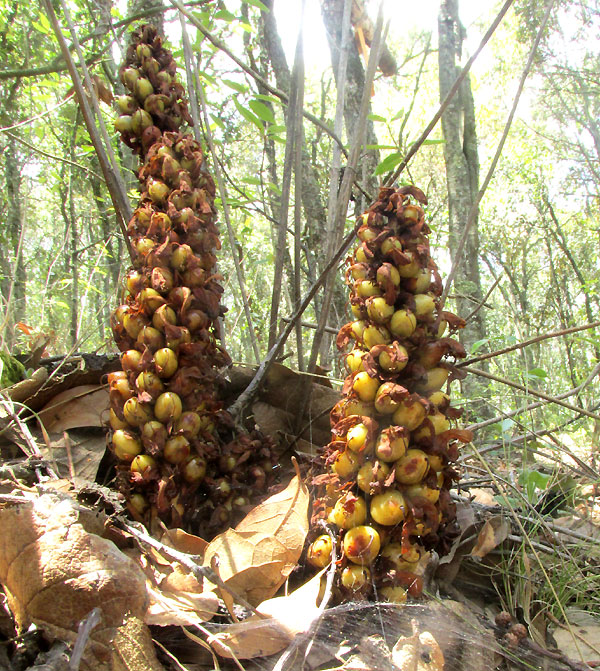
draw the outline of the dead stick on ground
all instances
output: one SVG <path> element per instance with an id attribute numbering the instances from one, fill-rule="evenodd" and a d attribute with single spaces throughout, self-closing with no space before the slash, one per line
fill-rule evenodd
<path id="1" fill-rule="evenodd" d="M 196 556 L 180 552 L 167 546 L 128 523 L 121 522 L 121 527 L 135 537 L 140 543 L 145 544 L 156 550 L 169 559 L 176 561 L 189 570 L 196 579 L 201 583 L 206 579 L 229 593 L 235 601 L 259 617 L 264 617 L 249 602 L 234 591 L 218 576 L 214 570 L 208 567 L 199 565 L 196 560 Z"/>

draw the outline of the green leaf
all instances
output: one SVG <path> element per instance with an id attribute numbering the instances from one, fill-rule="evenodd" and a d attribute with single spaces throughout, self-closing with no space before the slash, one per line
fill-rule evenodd
<path id="1" fill-rule="evenodd" d="M 396 150 L 398 149 L 397 145 L 386 145 L 376 144 L 372 144 L 370 145 L 366 145 L 366 149 L 371 150 L 385 150 L 392 149 Z"/>
<path id="2" fill-rule="evenodd" d="M 70 308 L 68 304 L 62 301 L 55 300 L 54 302 L 53 300 L 53 305 L 59 307 L 69 310 Z"/>
<path id="3" fill-rule="evenodd" d="M 268 183 L 268 188 L 276 194 L 279 195 L 282 193 L 280 188 L 275 184 L 271 182 Z"/>
<path id="4" fill-rule="evenodd" d="M 249 5 L 257 8 L 263 11 L 267 12 L 271 11 L 259 0 L 242 0 L 242 2 Z"/>
<path id="5" fill-rule="evenodd" d="M 374 172 L 374 175 L 380 175 L 387 172 L 391 170 L 403 160 L 403 154 L 399 152 L 395 152 L 390 154 L 379 163 Z"/>
<path id="6" fill-rule="evenodd" d="M 266 105 L 261 102 L 257 100 L 250 100 L 249 105 L 252 110 L 259 118 L 268 123 L 274 123 L 275 119 L 273 113 Z"/>
<path id="7" fill-rule="evenodd" d="M 214 14 L 214 18 L 223 20 L 230 23 L 238 19 L 234 14 L 225 9 L 221 9 Z"/>
<path id="8" fill-rule="evenodd" d="M 425 139 L 422 144 L 423 146 L 430 145 L 435 145 L 444 144 L 446 140 L 442 139 Z"/>
<path id="9" fill-rule="evenodd" d="M 260 100 L 272 102 L 272 103 L 280 105 L 282 104 L 282 101 L 278 98 L 276 96 L 263 94 L 257 94 L 256 93 L 255 98 Z"/>
<path id="10" fill-rule="evenodd" d="M 229 79 L 221 79 L 220 81 L 230 88 L 240 93 L 245 93 L 248 91 L 248 87 L 245 85 L 234 81 Z"/>
<path id="11" fill-rule="evenodd" d="M 241 181 L 248 184 L 260 186 L 262 181 L 258 178 L 252 177 L 242 177 L 240 181 Z"/>
<path id="12" fill-rule="evenodd" d="M 471 348 L 471 354 L 474 355 L 482 346 L 488 342 L 489 342 L 489 338 L 484 338 L 473 343 L 472 347 Z"/>
<path id="13" fill-rule="evenodd" d="M 403 109 L 402 109 L 392 117 L 391 121 L 395 121 L 404 116 L 404 114 L 405 114 Z"/>
<path id="14" fill-rule="evenodd" d="M 269 135 L 273 135 L 281 133 L 286 131 L 286 127 L 284 125 L 272 124 L 268 127 L 267 132 Z"/>
<path id="15" fill-rule="evenodd" d="M 547 377 L 548 373 L 542 369 L 540 368 L 534 368 L 527 371 L 527 375 L 530 377 L 538 378 L 543 379 Z"/>
<path id="16" fill-rule="evenodd" d="M 239 103 L 235 97 L 233 101 L 236 108 L 242 117 L 248 121 L 256 126 L 262 134 L 264 132 L 264 128 L 259 118 L 255 116 L 252 112 Z"/>
<path id="17" fill-rule="evenodd" d="M 368 119 L 375 122 L 386 122 L 387 120 L 386 118 L 376 114 L 368 114 Z"/>

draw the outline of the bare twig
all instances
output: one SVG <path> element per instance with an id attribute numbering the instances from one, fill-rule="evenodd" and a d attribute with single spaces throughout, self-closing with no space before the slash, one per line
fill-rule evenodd
<path id="1" fill-rule="evenodd" d="M 88 173 L 89 175 L 101 180 L 102 178 L 99 174 L 87 167 L 74 161 L 72 161 L 66 158 L 48 153 L 24 140 L 17 135 L 7 131 L 4 132 L 18 142 L 27 147 L 36 153 L 46 157 L 54 161 L 61 162 L 80 169 Z"/>
<path id="2" fill-rule="evenodd" d="M 302 112 L 304 104 L 304 75 L 305 77 L 303 48 L 304 43 L 303 36 L 303 31 L 305 0 L 302 0 L 302 6 L 298 37 L 297 51 L 292 74 L 292 90 L 296 87 L 296 97 L 294 133 L 293 143 L 294 155 L 294 270 L 293 292 L 294 309 L 298 309 L 301 299 L 301 263 L 302 241 L 302 206 L 303 174 L 302 160 L 304 137 Z M 304 371 L 304 351 L 302 337 L 302 327 L 299 319 L 295 324 L 296 344 L 296 351 L 299 371 Z"/>
<path id="3" fill-rule="evenodd" d="M 284 263 L 287 250 L 287 235 L 288 215 L 293 167 L 293 154 L 297 135 L 298 117 L 297 110 L 301 103 L 298 97 L 299 89 L 299 74 L 300 62 L 303 57 L 301 46 L 302 42 L 300 31 L 297 41 L 290 90 L 289 102 L 286 119 L 286 144 L 285 148 L 281 194 L 275 243 L 275 260 L 273 276 L 273 285 L 269 318 L 269 329 L 268 348 L 272 348 L 277 338 L 277 324 L 281 297 Z"/>
<path id="4" fill-rule="evenodd" d="M 179 0 L 170 0 L 171 4 L 179 9 L 184 15 L 211 43 L 228 56 L 245 72 L 258 82 L 262 86 L 272 94 L 287 104 L 290 102 L 288 95 L 273 86 L 258 73 L 248 66 L 242 61 L 220 40 L 216 37 L 194 16 L 189 12 Z M 318 118 L 305 110 L 303 110 L 303 116 L 321 129 L 339 145 L 346 156 L 346 150 L 342 142 L 328 126 Z"/>
<path id="5" fill-rule="evenodd" d="M 244 411 L 257 393 L 266 375 L 292 330 L 297 319 L 301 317 L 325 279 L 330 270 L 339 262 L 356 235 L 357 225 L 344 239 L 336 252 L 331 258 L 327 265 L 305 296 L 297 311 L 290 317 L 287 325 L 260 365 L 253 379 L 245 390 L 229 408 L 231 414 L 239 422 Z"/>
<path id="6" fill-rule="evenodd" d="M 145 544 L 156 550 L 169 559 L 178 562 L 192 574 L 200 584 L 205 579 L 220 587 L 231 595 L 235 601 L 248 610 L 259 617 L 264 617 L 246 600 L 229 587 L 217 574 L 212 568 L 197 564 L 195 556 L 181 552 L 163 544 L 149 535 L 130 524 L 121 521 L 122 528 L 136 538 L 140 543 Z"/>
<path id="7" fill-rule="evenodd" d="M 513 0 L 506 0 L 500 11 L 492 24 L 482 39 L 478 47 L 457 77 L 454 83 L 432 119 L 419 138 L 411 146 L 401 164 L 397 167 L 395 171 L 386 177 L 384 181 L 384 185 L 388 186 L 394 183 L 423 144 L 447 108 L 469 71 L 473 63 L 489 40 L 513 2 Z"/>
<path id="8" fill-rule="evenodd" d="M 549 0 L 544 17 L 538 31 L 522 73 L 508 118 L 494 156 L 483 183 L 478 192 L 470 209 L 469 214 L 460 239 L 458 243 L 450 271 L 446 281 L 439 305 L 439 314 L 441 314 L 451 286 L 462 258 L 462 253 L 468 237 L 477 219 L 480 203 L 492 178 L 509 133 L 524 86 L 533 64 L 533 60 L 549 19 L 551 10 L 554 4 L 554 0 Z"/>
<path id="9" fill-rule="evenodd" d="M 125 222 L 131 218 L 132 211 L 123 182 L 118 171 L 113 170 L 103 144 L 96 127 L 93 114 L 89 104 L 87 96 L 66 42 L 52 4 L 49 0 L 42 0 L 48 17 L 52 25 L 70 73 L 90 138 L 95 149 L 119 221 L 130 256 L 132 258 L 132 250 L 126 231 Z M 97 104 L 97 100 L 86 67 L 85 71 L 87 84 L 91 99 Z M 80 47 L 78 50 L 81 60 L 85 64 Z M 66 6 L 62 6 L 66 17 L 68 13 Z M 69 22 L 74 36 L 74 29 L 69 17 Z"/>
<path id="10" fill-rule="evenodd" d="M 69 671 L 78 671 L 83 654 L 92 630 L 100 623 L 102 612 L 100 608 L 95 607 L 79 624 L 77 637 L 75 641 L 69 662 Z"/>
<path id="11" fill-rule="evenodd" d="M 71 100 L 75 93 L 70 93 L 59 103 L 43 112 L 39 114 L 7 127 L 0 128 L 0 132 L 5 132 L 13 130 L 22 126 L 27 125 L 48 115 L 52 112 L 61 107 Z"/>
<path id="12" fill-rule="evenodd" d="M 537 336 L 522 342 L 493 352 L 480 355 L 456 364 L 457 368 L 471 365 L 474 363 L 499 356 L 545 340 L 570 334 L 585 330 L 588 330 L 600 326 L 600 321 L 594 322 L 549 333 Z"/>
<path id="13" fill-rule="evenodd" d="M 471 425 L 467 428 L 474 431 L 496 423 L 504 419 L 514 417 L 514 416 L 548 404 L 553 403 L 555 399 L 561 400 L 577 394 L 590 383 L 595 376 L 600 372 L 600 362 L 594 368 L 586 380 L 580 385 L 558 395 L 552 398 L 552 400 L 539 401 L 529 404 L 522 408 L 502 414 L 479 423 Z"/>
<path id="14" fill-rule="evenodd" d="M 486 306 L 487 300 L 490 296 L 499 283 L 502 278 L 502 274 L 500 274 L 495 280 L 494 282 L 483 298 L 479 302 L 476 308 L 465 318 L 465 322 L 469 322 L 479 311 L 482 307 Z"/>
<path id="15" fill-rule="evenodd" d="M 567 403 L 557 396 L 549 395 L 524 386 L 518 383 L 503 377 L 494 375 L 482 370 L 468 366 L 466 370 L 478 376 L 492 380 L 519 390 L 525 393 L 566 408 L 587 416 L 600 422 L 600 416 L 589 411 L 584 408 Z"/>
<path id="16" fill-rule="evenodd" d="M 382 45 L 385 41 L 389 24 L 383 30 L 383 10 L 382 3 L 380 3 L 372 44 L 371 56 L 368 63 L 357 122 L 347 163 L 337 197 L 331 229 L 335 232 L 334 241 L 338 239 L 343 229 L 347 214 L 351 188 L 357 173 L 358 161 L 363 144 L 366 131 L 367 116 L 370 103 L 371 92 Z M 333 295 L 333 281 L 326 285 L 326 290 L 316 332 L 313 341 L 308 369 L 310 373 L 314 371 Z"/>

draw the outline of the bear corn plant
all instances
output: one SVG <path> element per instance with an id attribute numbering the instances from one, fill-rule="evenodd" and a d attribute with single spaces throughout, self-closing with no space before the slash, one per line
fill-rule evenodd
<path id="1" fill-rule="evenodd" d="M 119 75 L 128 93 L 116 99 L 121 114 L 115 122 L 115 128 L 140 159 L 139 177 L 141 197 L 127 230 L 133 252 L 133 265 L 125 280 L 126 299 L 112 314 L 111 327 L 121 355 L 122 370 L 109 375 L 111 446 L 117 461 L 117 485 L 126 497 L 131 514 L 148 524 L 157 516 L 170 526 L 182 526 L 209 535 L 232 522 L 257 494 L 263 493 L 273 467 L 273 443 L 259 434 L 235 431 L 232 417 L 222 408 L 220 371 L 231 361 L 217 339 L 218 321 L 225 311 L 220 302 L 222 290 L 215 268 L 219 239 L 214 205 L 215 185 L 206 168 L 202 147 L 182 126 L 192 124 L 181 83 L 177 80 L 175 61 L 152 26 L 146 25 L 134 31 Z"/>
<path id="2" fill-rule="evenodd" d="M 457 460 L 459 442 L 469 442 L 471 433 L 453 426 L 461 413 L 451 405 L 450 396 L 443 390 L 451 380 L 460 376 L 451 362 L 466 355 L 463 346 L 450 336 L 465 325 L 459 317 L 440 309 L 441 279 L 429 251 L 429 229 L 424 218 L 425 195 L 416 187 L 384 188 L 380 190 L 379 198 L 361 217 L 357 243 L 345 278 L 350 289 L 349 301 L 354 320 L 341 328 L 336 342 L 339 348 L 353 347 L 345 357 L 347 372 L 342 391 L 342 399 L 331 411 L 332 439 L 322 455 L 324 472 L 314 479 L 324 489 L 314 506 L 312 542 L 308 547 L 307 562 L 322 569 L 331 562 L 333 543 L 331 536 L 317 529 L 330 523 L 338 543 L 337 588 L 340 599 L 372 596 L 397 603 L 422 594 L 423 577 L 432 549 L 443 554 L 455 530 L 455 510 L 448 491 L 458 476 L 452 464 Z"/>

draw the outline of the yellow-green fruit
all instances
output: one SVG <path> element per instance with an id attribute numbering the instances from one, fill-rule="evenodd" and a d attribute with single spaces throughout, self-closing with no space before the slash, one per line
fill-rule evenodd
<path id="1" fill-rule="evenodd" d="M 379 386 L 376 396 L 374 400 L 374 405 L 377 412 L 384 415 L 393 414 L 399 406 L 400 402 L 393 399 L 391 394 L 396 386 L 394 383 L 386 382 Z"/>
<path id="2" fill-rule="evenodd" d="M 418 294 L 425 293 L 429 288 L 431 284 L 431 271 L 426 269 L 420 269 L 415 278 L 414 292 Z"/>
<path id="3" fill-rule="evenodd" d="M 347 565 L 342 571 L 340 579 L 343 587 L 352 591 L 359 591 L 371 583 L 371 573 L 368 567 L 356 565 Z"/>
<path id="4" fill-rule="evenodd" d="M 353 349 L 346 357 L 346 363 L 351 373 L 355 373 L 363 370 L 362 360 L 367 353 L 365 351 L 357 349 Z"/>
<path id="5" fill-rule="evenodd" d="M 369 376 L 367 372 L 363 371 L 357 373 L 353 381 L 353 388 L 361 401 L 370 402 L 374 401 L 379 385 L 379 381 L 376 379 Z"/>
<path id="6" fill-rule="evenodd" d="M 362 337 L 365 346 L 369 349 L 377 345 L 384 344 L 388 344 L 392 341 L 389 331 L 383 326 L 368 325 L 364 330 Z"/>
<path id="7" fill-rule="evenodd" d="M 384 439 L 383 435 L 379 434 L 375 448 L 375 454 L 377 458 L 385 462 L 391 463 L 396 461 L 405 455 L 409 445 L 409 436 L 400 435 L 389 440 Z"/>
<path id="8" fill-rule="evenodd" d="M 368 325 L 366 321 L 362 320 L 358 320 L 351 323 L 351 332 L 353 336 L 357 341 L 361 341 L 363 339 L 363 335 L 365 330 Z"/>
<path id="9" fill-rule="evenodd" d="M 439 473 L 444 467 L 444 463 L 443 458 L 439 455 L 428 455 L 427 456 L 431 469 Z"/>
<path id="10" fill-rule="evenodd" d="M 374 484 L 382 484 L 390 473 L 390 467 L 385 463 L 376 460 L 375 462 L 367 461 L 359 470 L 356 477 L 356 481 L 359 488 L 366 493 L 372 493 Z"/>
<path id="11" fill-rule="evenodd" d="M 407 602 L 407 590 L 400 586 L 388 586 L 383 587 L 378 590 L 378 594 L 384 599 L 392 603 L 396 603 L 401 604 Z"/>
<path id="12" fill-rule="evenodd" d="M 164 390 L 164 385 L 160 378 L 154 373 L 150 371 L 141 372 L 136 379 L 136 386 L 140 392 L 146 392 L 153 398 L 157 398 Z"/>
<path id="13" fill-rule="evenodd" d="M 111 407 L 109 414 L 109 422 L 110 426 L 113 430 L 124 429 L 128 429 L 130 425 L 125 421 L 120 419 Z"/>
<path id="14" fill-rule="evenodd" d="M 132 426 L 139 426 L 148 422 L 152 419 L 152 409 L 146 404 L 140 403 L 136 398 L 132 397 L 125 402 L 123 409 L 123 412 L 126 422 Z"/>
<path id="15" fill-rule="evenodd" d="M 182 415 L 182 402 L 178 395 L 172 392 L 166 392 L 157 397 L 154 410 L 158 420 L 164 423 L 177 420 Z"/>
<path id="16" fill-rule="evenodd" d="M 343 415 L 346 417 L 354 415 L 370 417 L 374 417 L 376 413 L 373 403 L 366 402 L 356 399 L 350 399 L 344 404 Z"/>
<path id="17" fill-rule="evenodd" d="M 432 435 L 437 435 L 449 429 L 451 425 L 445 415 L 439 412 L 434 413 L 434 414 L 427 416 L 427 420 L 431 423 L 431 427 L 425 422 L 415 431 L 413 436 L 415 440 L 419 440 L 432 437 Z"/>
<path id="18" fill-rule="evenodd" d="M 129 506 L 137 513 L 142 516 L 148 508 L 149 505 L 148 502 L 143 495 L 138 493 L 134 493 L 129 497 L 128 502 Z"/>
<path id="19" fill-rule="evenodd" d="M 375 560 L 379 552 L 381 545 L 379 533 L 372 526 L 356 526 L 346 532 L 343 539 L 343 551 L 345 556 L 354 563 L 359 564 L 368 564 Z"/>
<path id="20" fill-rule="evenodd" d="M 360 469 L 360 463 L 358 455 L 350 451 L 344 451 L 338 455 L 332 465 L 332 471 L 337 474 L 341 478 L 349 478 Z"/>
<path id="21" fill-rule="evenodd" d="M 398 407 L 395 411 L 392 418 L 394 424 L 400 426 L 404 427 L 411 431 L 417 428 L 423 421 L 427 414 L 425 407 L 419 402 L 405 402 L 400 403 Z"/>
<path id="22" fill-rule="evenodd" d="M 401 309 L 394 312 L 388 326 L 391 333 L 398 338 L 409 338 L 415 331 L 417 322 L 415 314 L 408 310 L 404 309 Z"/>
<path id="23" fill-rule="evenodd" d="M 429 395 L 428 399 L 436 408 L 449 403 L 450 399 L 449 395 L 443 392 L 438 390 Z"/>
<path id="24" fill-rule="evenodd" d="M 444 335 L 446 331 L 448 326 L 448 322 L 445 320 L 441 320 L 437 331 L 437 338 L 442 338 Z"/>
<path id="25" fill-rule="evenodd" d="M 394 348 L 396 350 L 397 358 L 393 361 L 391 354 L 385 350 L 380 353 L 378 359 L 379 364 L 382 369 L 388 372 L 401 372 L 406 366 L 408 362 L 408 352 L 403 346 L 396 342 Z M 402 359 L 402 355 L 407 358 Z"/>
<path id="26" fill-rule="evenodd" d="M 429 294 L 417 294 L 414 296 L 415 304 L 415 314 L 418 319 L 423 319 L 429 317 L 433 312 L 435 308 L 435 302 L 433 296 Z"/>
<path id="27" fill-rule="evenodd" d="M 369 431 L 365 424 L 361 422 L 350 429 L 347 434 L 347 447 L 354 452 L 361 452 L 370 451 L 373 440 L 368 438 Z"/>
<path id="28" fill-rule="evenodd" d="M 401 543 L 388 543 L 381 551 L 381 556 L 394 564 L 397 570 L 414 572 L 416 568 L 416 564 L 406 560 L 403 555 Z"/>
<path id="29" fill-rule="evenodd" d="M 364 242 L 374 240 L 380 232 L 376 229 L 372 227 L 366 226 L 360 228 L 357 234 L 358 239 Z"/>
<path id="30" fill-rule="evenodd" d="M 436 503 L 439 499 L 440 492 L 439 489 L 435 488 L 428 487 L 422 484 L 417 484 L 415 485 L 408 486 L 405 490 L 406 495 L 412 498 L 421 497 L 431 502 L 432 503 Z"/>
<path id="31" fill-rule="evenodd" d="M 331 562 L 333 547 L 332 541 L 329 535 L 323 534 L 316 538 L 309 546 L 307 554 L 307 559 L 309 563 L 318 568 L 324 568 Z"/>
<path id="32" fill-rule="evenodd" d="M 386 263 L 379 267 L 376 275 L 378 284 L 384 287 L 389 283 L 396 287 L 400 286 L 400 275 L 397 268 L 390 263 Z"/>
<path id="33" fill-rule="evenodd" d="M 161 348 L 154 353 L 154 358 L 157 374 L 162 378 L 169 378 L 173 376 L 177 370 L 178 366 L 178 361 L 177 356 L 173 350 L 169 348 Z"/>
<path id="34" fill-rule="evenodd" d="M 186 461 L 190 453 L 190 445 L 188 440 L 182 435 L 174 436 L 168 439 L 165 444 L 163 455 L 166 461 L 173 464 L 177 464 Z"/>
<path id="35" fill-rule="evenodd" d="M 119 429 L 114 432 L 112 438 L 113 449 L 117 458 L 123 461 L 131 462 L 133 458 L 142 452 L 142 446 L 140 440 L 135 436 L 127 431 Z"/>
<path id="36" fill-rule="evenodd" d="M 366 519 L 367 509 L 365 501 L 359 497 L 357 498 L 352 495 L 346 495 L 337 500 L 331 516 L 334 523 L 342 529 L 350 529 L 363 524 Z"/>
<path id="37" fill-rule="evenodd" d="M 350 308 L 353 316 L 357 319 L 361 319 L 366 316 L 366 309 L 363 305 L 359 304 L 352 304 Z"/>
<path id="38" fill-rule="evenodd" d="M 435 391 L 440 390 L 447 380 L 450 372 L 445 368 L 437 367 L 427 371 L 425 375 L 416 386 L 418 392 L 426 394 Z"/>
<path id="39" fill-rule="evenodd" d="M 362 246 L 356 249 L 355 254 L 355 260 L 360 263 L 364 263 L 369 261 L 369 260 Z"/>
<path id="40" fill-rule="evenodd" d="M 381 247 L 381 251 L 383 255 L 387 256 L 396 251 L 402 252 L 402 243 L 398 238 L 394 237 L 387 237 L 382 243 Z"/>
<path id="41" fill-rule="evenodd" d="M 202 481 L 206 474 L 206 461 L 197 455 L 188 459 L 185 463 L 182 471 L 184 479 L 191 484 L 196 484 Z"/>
<path id="42" fill-rule="evenodd" d="M 402 493 L 396 490 L 389 490 L 381 494 L 374 496 L 371 501 L 370 510 L 370 514 L 373 520 L 379 524 L 386 526 L 394 526 L 403 521 L 406 504 Z"/>
<path id="43" fill-rule="evenodd" d="M 130 371 L 135 373 L 139 372 L 138 369 L 142 356 L 142 353 L 136 350 L 128 350 L 122 354 L 121 359 L 122 366 L 124 371 Z"/>
<path id="44" fill-rule="evenodd" d="M 199 415 L 195 412 L 184 412 L 177 420 L 174 425 L 174 432 L 181 432 L 186 438 L 190 440 L 194 438 L 198 435 L 204 424 Z"/>
<path id="45" fill-rule="evenodd" d="M 429 468 L 429 463 L 426 455 L 422 450 L 411 448 L 395 463 L 396 480 L 403 484 L 415 484 L 421 482 L 425 476 Z"/>
<path id="46" fill-rule="evenodd" d="M 135 456 L 130 465 L 130 470 L 133 472 L 143 473 L 143 472 L 156 466 L 156 461 L 150 456 L 146 454 L 140 454 Z"/>
<path id="47" fill-rule="evenodd" d="M 397 266 L 400 276 L 404 278 L 409 278 L 417 276 L 421 269 L 417 259 L 412 252 L 406 251 L 405 256 L 409 258 L 409 263 Z"/>
<path id="48" fill-rule="evenodd" d="M 362 280 L 355 283 L 355 288 L 356 294 L 362 298 L 366 298 L 374 296 L 381 296 L 383 292 L 381 288 L 377 284 L 377 283 L 371 280 Z"/>
<path id="49" fill-rule="evenodd" d="M 389 304 L 383 296 L 377 296 L 369 299 L 366 302 L 368 315 L 370 319 L 378 324 L 384 324 L 391 318 L 394 313 L 394 306 Z"/>

